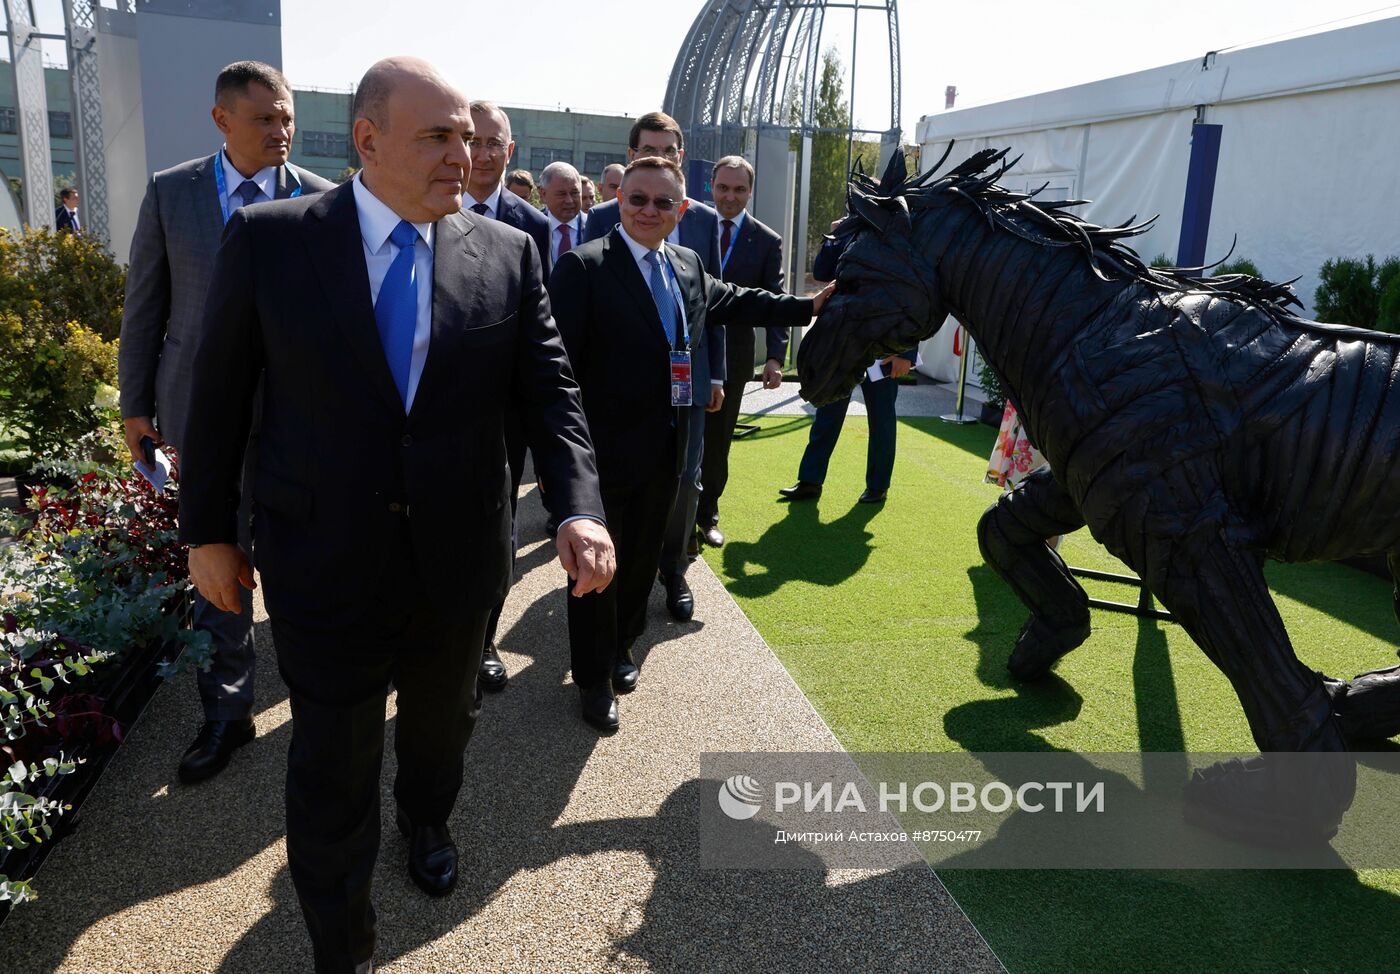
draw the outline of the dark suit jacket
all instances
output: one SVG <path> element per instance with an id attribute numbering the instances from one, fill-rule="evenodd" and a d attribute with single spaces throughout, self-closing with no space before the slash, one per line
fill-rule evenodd
<path id="1" fill-rule="evenodd" d="M 529 205 L 526 201 L 502 186 L 496 218 L 500 222 L 525 232 L 534 240 L 540 255 L 543 279 L 547 282 L 552 268 L 550 260 L 549 222 L 542 212 Z"/>
<path id="2" fill-rule="evenodd" d="M 782 240 L 778 234 L 750 214 L 746 214 L 723 270 L 723 281 L 743 287 L 755 287 L 775 293 L 783 293 Z M 754 327 L 766 327 L 766 358 L 785 362 L 789 338 L 789 328 L 772 325 L 761 319 L 731 325 L 727 332 L 728 373 L 731 381 L 746 380 L 752 375 L 754 364 Z"/>
<path id="3" fill-rule="evenodd" d="M 721 275 L 721 256 L 719 252 L 719 220 L 717 211 L 703 202 L 689 198 L 689 206 L 679 225 L 679 244 L 699 255 L 705 271 L 715 277 Z M 696 355 L 694 365 L 695 405 L 705 406 L 709 403 L 711 381 L 723 381 L 727 378 L 726 339 L 725 329 L 712 329 L 707 341 L 707 356 Z M 590 210 L 582 238 L 585 242 L 606 237 L 619 223 L 618 202 L 614 200 L 597 204 Z"/>
<path id="4" fill-rule="evenodd" d="M 232 217 L 216 261 L 198 357 L 181 477 L 181 539 L 189 544 L 234 541 L 241 458 L 258 371 L 266 368 L 254 498 L 255 549 L 270 612 L 309 627 L 351 625 L 380 611 L 378 602 L 397 587 L 406 543 L 428 598 L 471 608 L 489 608 L 505 593 L 511 552 L 510 481 L 503 434 L 503 411 L 507 403 L 520 407 L 537 465 L 550 484 L 548 501 L 555 516 L 603 515 L 592 449 L 576 386 L 550 312 L 533 245 L 524 233 L 466 212 L 442 218 L 435 229 L 431 344 L 412 408 L 406 416 L 378 337 L 352 184 L 322 194 L 242 209 Z"/>
<path id="5" fill-rule="evenodd" d="M 665 444 L 673 426 L 677 432 L 676 472 L 683 470 L 689 422 L 683 413 L 692 407 L 669 408 L 670 394 L 668 344 L 650 289 L 621 234 L 616 229 L 605 238 L 586 243 L 560 258 L 549 283 L 550 299 L 579 384 L 597 452 L 599 475 L 607 487 L 632 485 L 655 472 L 657 451 Z M 764 318 L 787 326 L 806 324 L 812 315 L 812 300 L 729 285 L 705 273 L 698 256 L 690 249 L 665 245 L 684 298 L 691 348 L 703 347 L 707 331 L 721 330 L 729 322 Z"/>
<path id="6" fill-rule="evenodd" d="M 56 208 L 55 219 L 55 233 L 72 233 L 81 235 L 81 228 L 74 226 L 72 217 L 65 206 L 60 205 Z"/>

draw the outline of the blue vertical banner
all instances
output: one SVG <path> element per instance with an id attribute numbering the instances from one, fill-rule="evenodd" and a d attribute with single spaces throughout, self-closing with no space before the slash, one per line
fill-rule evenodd
<path id="1" fill-rule="evenodd" d="M 1222 132 L 1222 125 L 1198 123 L 1192 125 L 1191 147 L 1176 264 L 1182 267 L 1196 267 L 1204 264 Z"/>
<path id="2" fill-rule="evenodd" d="M 687 196 L 705 203 L 713 203 L 712 188 L 712 181 L 714 162 L 701 159 L 686 159 Z"/>

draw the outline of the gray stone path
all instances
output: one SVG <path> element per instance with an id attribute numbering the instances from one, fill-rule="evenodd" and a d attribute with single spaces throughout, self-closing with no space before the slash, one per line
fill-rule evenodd
<path id="1" fill-rule="evenodd" d="M 568 679 L 561 572 L 543 535 L 541 505 L 530 495 L 522 503 L 521 580 L 510 597 L 500 639 L 512 680 L 504 693 L 487 698 L 467 758 L 467 780 L 451 826 L 462 853 L 463 882 L 449 899 L 427 900 L 406 879 L 406 844 L 392 827 L 392 748 L 382 777 L 386 827 L 374 886 L 380 933 L 377 968 L 387 974 L 501 971 L 815 972 L 1000 971 L 1001 966 L 934 874 L 923 863 L 893 871 L 707 871 L 699 868 L 695 826 L 701 802 L 714 802 L 719 782 L 697 780 L 701 751 L 839 751 L 840 745 L 703 561 L 690 573 L 698 604 L 695 621 L 681 626 L 668 619 L 659 588 L 654 594 L 640 688 L 621 702 L 623 730 L 602 740 L 579 719 L 577 693 Z M 260 624 L 258 736 L 216 780 L 191 788 L 177 783 L 175 767 L 200 718 L 191 677 L 162 688 L 84 808 L 80 828 L 56 849 L 36 881 L 42 899 L 17 910 L 0 930 L 0 972 L 92 974 L 311 971 L 310 952 L 285 864 L 283 779 L 290 726 L 285 687 L 278 678 L 266 624 Z"/>
<path id="2" fill-rule="evenodd" d="M 956 407 L 955 387 L 949 384 L 933 382 L 921 376 L 917 385 L 902 384 L 896 402 L 898 415 L 912 417 L 927 417 L 953 413 Z M 775 390 L 764 390 L 759 382 L 751 382 L 746 386 L 742 411 L 749 415 L 813 415 L 816 409 L 798 395 L 798 383 L 790 380 Z M 969 388 L 964 409 L 965 415 L 975 418 L 981 402 L 979 392 L 974 388 Z M 853 393 L 848 415 L 865 415 L 865 405 L 858 387 Z"/>

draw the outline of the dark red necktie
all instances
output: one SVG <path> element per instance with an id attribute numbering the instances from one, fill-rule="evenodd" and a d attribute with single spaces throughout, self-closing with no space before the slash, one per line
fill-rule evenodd
<path id="1" fill-rule="evenodd" d="M 571 250 L 570 228 L 568 224 L 560 224 L 559 229 L 561 237 L 558 253 L 561 256 Z"/>
<path id="2" fill-rule="evenodd" d="M 722 221 L 723 230 L 721 244 L 721 259 L 723 260 L 728 255 L 731 243 L 733 225 L 733 221 L 727 219 Z"/>

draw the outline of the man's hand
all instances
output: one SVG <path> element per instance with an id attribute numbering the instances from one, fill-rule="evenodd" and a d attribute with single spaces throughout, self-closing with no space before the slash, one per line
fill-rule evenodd
<path id="1" fill-rule="evenodd" d="M 212 605 L 223 611 L 237 613 L 241 610 L 239 586 L 252 590 L 256 588 L 251 565 L 242 550 L 236 544 L 218 543 L 198 546 L 189 551 L 189 567 L 191 579 L 199 591 Z"/>
<path id="2" fill-rule="evenodd" d="M 575 584 L 571 590 L 573 596 L 580 597 L 591 592 L 602 592 L 611 581 L 616 569 L 616 556 L 612 539 L 604 526 L 591 518 L 579 518 L 562 525 L 557 534 L 556 545 L 560 562 Z"/>
<path id="3" fill-rule="evenodd" d="M 706 411 L 711 413 L 719 411 L 723 405 L 724 397 L 723 386 L 712 383 L 710 401 L 706 407 Z"/>
<path id="4" fill-rule="evenodd" d="M 762 376 L 762 387 L 768 390 L 779 388 L 782 382 L 782 374 L 781 363 L 770 357 L 765 364 Z"/>
<path id="5" fill-rule="evenodd" d="M 825 286 L 821 291 L 811 296 L 813 300 L 813 316 L 820 315 L 822 309 L 827 300 L 836 288 L 836 282 L 832 281 Z"/>
<path id="6" fill-rule="evenodd" d="M 156 448 L 165 444 L 163 440 L 153 424 L 151 417 L 143 416 L 128 417 L 123 420 L 125 441 L 129 451 L 134 461 L 144 460 L 141 448 L 140 442 L 143 437 L 149 437 L 154 441 Z"/>
<path id="7" fill-rule="evenodd" d="M 892 355 L 886 357 L 881 360 L 882 364 L 889 364 L 891 368 L 891 377 L 897 379 L 907 374 L 914 365 L 906 358 L 899 355 Z"/>

